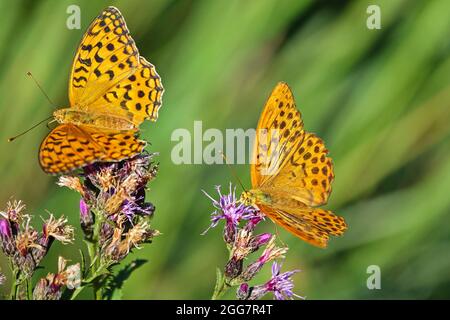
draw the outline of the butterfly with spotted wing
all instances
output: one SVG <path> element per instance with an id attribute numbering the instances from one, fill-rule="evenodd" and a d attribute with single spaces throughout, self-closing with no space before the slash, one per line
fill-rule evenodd
<path id="1" fill-rule="evenodd" d="M 160 78 L 153 65 L 140 55 L 126 25 L 124 18 L 116 7 L 108 7 L 91 23 L 82 40 L 75 55 L 69 82 L 69 93 L 70 107 L 54 111 L 54 118 L 59 124 L 42 142 L 39 153 L 39 161 L 42 168 L 46 173 L 59 174 L 68 172 L 95 162 L 103 161 L 107 162 L 120 161 L 134 156 L 142 151 L 147 142 L 138 139 L 139 125 L 145 120 L 157 121 L 158 111 L 161 106 L 163 90 Z"/>
<path id="2" fill-rule="evenodd" d="M 255 206 L 276 223 L 304 241 L 319 247 L 326 247 L 330 235 L 339 236 L 343 234 L 347 228 L 345 220 L 328 210 L 321 209 L 315 207 L 325 205 L 331 192 L 331 184 L 334 178 L 333 165 L 323 141 L 314 134 L 305 132 L 301 115 L 296 107 L 292 92 L 286 83 L 280 82 L 275 88 L 267 101 L 259 121 L 255 140 L 251 170 L 252 189 L 243 192 L 241 199 L 244 203 Z"/>

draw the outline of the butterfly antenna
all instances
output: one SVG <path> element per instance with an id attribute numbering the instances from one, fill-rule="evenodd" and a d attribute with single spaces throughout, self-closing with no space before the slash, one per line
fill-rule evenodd
<path id="1" fill-rule="evenodd" d="M 227 165 L 235 179 L 237 180 L 243 191 L 247 191 L 245 187 L 244 187 L 242 182 L 239 178 L 235 171 L 228 162 L 226 157 L 224 153 L 221 150 L 220 152 L 224 160 L 226 165 Z"/>
<path id="2" fill-rule="evenodd" d="M 47 94 L 43 89 L 41 85 L 39 83 L 34 77 L 31 72 L 28 71 L 27 74 L 35 83 L 46 98 L 49 102 L 50 104 L 56 108 L 57 106 L 58 105 L 54 104 Z"/>
<path id="3" fill-rule="evenodd" d="M 21 136 L 27 133 L 43 123 L 53 118 L 53 116 L 51 116 L 43 120 L 32 126 L 32 127 L 17 135 L 8 139 L 8 142 L 11 142 Z"/>

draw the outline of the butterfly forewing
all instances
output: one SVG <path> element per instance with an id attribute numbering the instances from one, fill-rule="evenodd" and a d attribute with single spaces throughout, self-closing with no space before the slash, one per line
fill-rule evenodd
<path id="1" fill-rule="evenodd" d="M 139 66 L 131 76 L 121 81 L 116 85 L 111 88 L 98 99 L 88 106 L 87 110 L 93 112 L 101 112 L 101 110 L 109 110 L 110 113 L 123 117 L 132 122 L 135 126 L 139 126 L 145 119 L 156 121 L 158 117 L 158 111 L 162 103 L 162 99 L 163 89 L 160 78 L 155 69 L 155 67 L 144 58 L 140 57 L 140 62 Z"/>
<path id="2" fill-rule="evenodd" d="M 263 185 L 275 177 L 282 168 L 286 166 L 289 159 L 295 146 L 303 141 L 304 134 L 303 125 L 300 112 L 296 108 L 292 93 L 287 84 L 283 83 L 279 83 L 275 88 L 267 101 L 258 123 L 252 161 L 251 170 L 252 185 L 254 187 Z"/>
<path id="3" fill-rule="evenodd" d="M 93 21 L 84 36 L 78 48 L 75 56 L 69 83 L 69 99 L 72 107 L 83 107 L 90 104 L 99 98 L 109 89 L 122 80 L 127 78 L 133 74 L 139 65 L 139 54 L 134 42 L 127 28 L 125 21 L 118 9 L 112 7 L 108 7 Z"/>

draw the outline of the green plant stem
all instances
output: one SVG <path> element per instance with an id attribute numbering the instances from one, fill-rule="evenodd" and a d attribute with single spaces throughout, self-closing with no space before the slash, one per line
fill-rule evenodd
<path id="1" fill-rule="evenodd" d="M 29 278 L 27 278 L 26 281 L 26 286 L 27 300 L 33 300 L 33 295 L 32 284 L 32 280 Z"/>
<path id="2" fill-rule="evenodd" d="M 18 272 L 17 270 L 13 270 L 13 279 L 10 294 L 10 299 L 12 300 L 16 300 L 17 298 L 17 293 L 19 288 L 18 283 Z"/>
<path id="3" fill-rule="evenodd" d="M 100 239 L 101 227 L 104 221 L 102 214 L 97 212 L 93 212 L 95 217 L 95 224 L 93 229 L 93 233 L 92 240 L 85 239 L 85 243 L 87 247 L 88 251 L 89 259 L 89 267 L 85 275 L 90 275 L 87 279 L 83 280 L 83 284 L 72 293 L 71 300 L 74 300 L 84 289 L 90 285 L 92 285 L 94 292 L 94 296 L 97 301 L 103 299 L 103 293 L 102 286 L 101 282 L 96 282 L 97 279 L 107 271 L 106 266 L 102 265 L 100 254 L 100 249 L 98 244 Z"/>
<path id="4" fill-rule="evenodd" d="M 96 270 L 91 278 L 91 282 L 93 282 L 94 296 L 96 300 L 102 300 L 103 296 L 102 284 L 98 281 L 94 282 L 101 274 L 103 270 L 103 266 L 101 265 L 101 261 L 99 243 L 101 230 L 104 220 L 103 214 L 95 211 L 95 224 L 94 228 L 93 241 L 95 256 L 93 260 L 93 264 L 94 270 Z"/>

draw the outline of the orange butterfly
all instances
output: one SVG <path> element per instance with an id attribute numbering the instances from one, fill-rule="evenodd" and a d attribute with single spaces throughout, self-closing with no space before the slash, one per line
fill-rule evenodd
<path id="1" fill-rule="evenodd" d="M 98 161 L 118 161 L 132 157 L 142 151 L 147 142 L 137 139 L 139 125 L 146 119 L 156 121 L 162 101 L 163 87 L 154 66 L 140 56 L 122 15 L 117 8 L 108 7 L 91 23 L 80 44 L 74 59 L 69 84 L 69 92 L 70 108 L 61 109 L 54 112 L 54 118 L 59 124 L 43 141 L 40 147 L 39 156 L 40 165 L 46 173 L 56 174 L 68 172 Z"/>
<path id="2" fill-rule="evenodd" d="M 330 235 L 339 236 L 345 232 L 347 226 L 343 218 L 335 215 L 330 211 L 314 207 L 326 204 L 331 191 L 331 184 L 334 178 L 332 160 L 327 155 L 328 151 L 325 147 L 323 141 L 313 134 L 304 131 L 301 115 L 297 108 L 291 91 L 286 83 L 279 83 L 274 89 L 265 106 L 258 124 L 252 159 L 251 170 L 252 189 L 243 193 L 241 198 L 244 203 L 254 205 L 275 222 L 306 242 L 321 247 L 326 247 Z"/>

